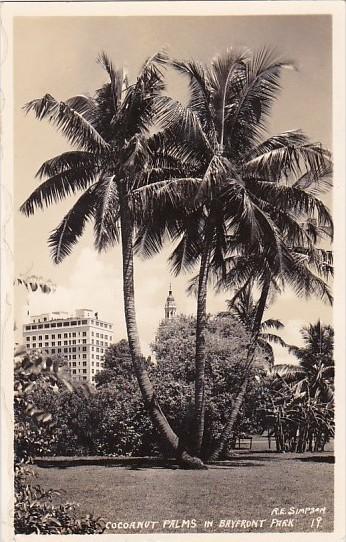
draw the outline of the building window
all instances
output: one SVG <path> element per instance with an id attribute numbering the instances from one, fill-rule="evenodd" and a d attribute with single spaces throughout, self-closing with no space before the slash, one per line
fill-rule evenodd
<path id="1" fill-rule="evenodd" d="M 72 373 L 75 374 L 76 374 L 76 369 L 72 369 Z"/>
<path id="2" fill-rule="evenodd" d="M 30 341 L 30 337 L 26 337 L 26 341 L 30 342 L 28 341 Z"/>
<path id="3" fill-rule="evenodd" d="M 87 355 L 85 354 L 83 354 L 83 359 L 86 359 Z"/>
<path id="4" fill-rule="evenodd" d="M 82 348 L 82 352 L 83 350 L 85 352 L 87 349 L 86 345 L 85 347 L 84 345 Z"/>
<path id="5" fill-rule="evenodd" d="M 58 343 L 58 346 L 61 346 L 61 341 L 58 341 L 57 345 Z"/>
<path id="6" fill-rule="evenodd" d="M 83 369 L 83 373 L 86 374 L 87 373 L 87 369 Z"/>
<path id="7" fill-rule="evenodd" d="M 47 342 L 45 342 L 45 347 L 48 347 L 49 345 L 49 343 Z"/>
<path id="8" fill-rule="evenodd" d="M 53 355 L 55 352 L 55 348 L 51 348 L 53 349 L 51 351 Z"/>
<path id="9" fill-rule="evenodd" d="M 64 333 L 64 338 L 67 338 L 68 336 L 68 334 L 66 333 Z"/>
<path id="10" fill-rule="evenodd" d="M 39 335 L 38 339 L 41 340 L 42 340 L 42 335 Z"/>
<path id="11" fill-rule="evenodd" d="M 76 347 L 72 347 L 72 352 L 76 352 Z"/>
<path id="12" fill-rule="evenodd" d="M 83 366 L 87 366 L 87 362 L 85 360 L 83 363 Z"/>
<path id="13" fill-rule="evenodd" d="M 82 325 L 87 324 L 87 320 L 82 320 L 81 324 L 82 322 Z"/>
<path id="14" fill-rule="evenodd" d="M 73 326 L 77 325 L 77 321 L 72 321 L 71 324 L 71 326 Z"/>
<path id="15" fill-rule="evenodd" d="M 76 359 L 76 355 L 74 355 L 76 354 L 72 355 L 72 359 Z"/>
<path id="16" fill-rule="evenodd" d="M 36 347 L 36 343 L 33 343 L 32 346 L 32 348 L 35 348 Z"/>
<path id="17" fill-rule="evenodd" d="M 58 327 L 62 327 L 62 323 L 61 322 L 59 323 L 58 321 L 57 326 Z"/>
<path id="18" fill-rule="evenodd" d="M 39 343 L 38 346 L 40 349 L 42 347 L 42 343 Z"/>

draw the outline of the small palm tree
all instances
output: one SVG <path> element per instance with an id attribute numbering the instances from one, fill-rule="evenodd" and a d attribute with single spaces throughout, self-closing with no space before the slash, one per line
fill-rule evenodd
<path id="1" fill-rule="evenodd" d="M 166 60 L 165 53 L 159 52 L 145 63 L 134 84 L 129 85 L 127 77 L 123 70 L 115 69 L 108 57 L 103 52 L 98 60 L 109 75 L 109 82 L 99 89 L 93 97 L 77 96 L 64 102 L 59 102 L 49 94 L 40 99 L 29 102 L 25 108 L 27 112 L 33 111 L 39 120 L 46 119 L 60 131 L 77 150 L 66 152 L 45 162 L 37 173 L 40 178 L 48 177 L 29 197 L 21 207 L 21 211 L 29 216 L 38 208 L 42 208 L 79 191 L 83 193 L 48 239 L 54 262 L 59 263 L 68 255 L 81 236 L 88 221 L 94 220 L 95 246 L 101 251 L 121 240 L 123 267 L 123 288 L 125 315 L 129 347 L 135 372 L 144 401 L 155 427 L 169 449 L 183 460 L 190 461 L 191 466 L 203 466 L 199 460 L 193 461 L 181 445 L 177 436 L 171 428 L 158 403 L 146 369 L 146 361 L 141 352 L 136 320 L 134 292 L 133 241 L 136 225 L 130 202 L 131 192 L 149 181 L 152 173 L 159 179 L 160 170 L 155 152 L 160 155 L 161 138 L 159 134 L 150 137 L 150 132 L 155 123 L 158 110 L 157 101 L 164 88 L 161 66 Z M 169 154 L 167 150 L 160 163 L 169 161 Z"/>
<path id="2" fill-rule="evenodd" d="M 251 334 L 252 326 L 256 311 L 256 303 L 253 294 L 253 277 L 244 287 L 239 289 L 231 299 L 226 301 L 228 307 L 228 311 L 239 319 Z M 271 358 L 273 363 L 274 358 L 271 344 L 277 344 L 284 348 L 290 348 L 280 336 L 270 331 L 271 330 L 281 330 L 284 328 L 284 324 L 278 319 L 272 319 L 272 318 L 261 322 L 259 335 L 256 343 L 266 351 L 271 353 Z"/>

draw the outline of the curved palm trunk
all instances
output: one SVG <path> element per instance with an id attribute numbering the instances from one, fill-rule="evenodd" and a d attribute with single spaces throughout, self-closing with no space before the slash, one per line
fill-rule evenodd
<path id="1" fill-rule="evenodd" d="M 247 388 L 250 378 L 250 371 L 253 365 L 254 358 L 262 321 L 270 286 L 270 277 L 268 274 L 264 283 L 254 319 L 252 330 L 252 334 L 248 350 L 245 368 L 246 374 L 233 406 L 230 417 L 224 428 L 219 441 L 213 452 L 209 457 L 209 460 L 217 460 L 222 452 L 231 435 L 233 428 L 238 416 L 245 397 Z"/>
<path id="2" fill-rule="evenodd" d="M 206 310 L 207 294 L 207 289 L 211 248 L 211 242 L 213 234 L 213 228 L 208 224 L 204 241 L 204 249 L 202 253 L 200 267 L 197 300 L 196 344 L 195 347 L 195 415 L 194 424 L 195 433 L 194 437 L 195 443 L 195 453 L 200 456 L 204 431 L 205 419 L 205 353 L 206 349 L 205 342 L 205 338 L 207 323 L 207 314 Z"/>
<path id="3" fill-rule="evenodd" d="M 123 288 L 125 316 L 129 347 L 134 369 L 145 405 L 155 428 L 158 432 L 166 446 L 179 461 L 185 466 L 189 468 L 206 468 L 200 459 L 190 456 L 181 443 L 178 437 L 173 431 L 161 409 L 157 399 L 152 385 L 147 372 L 145 359 L 141 352 L 137 327 L 134 294 L 134 281 L 133 276 L 134 272 L 133 259 L 133 224 L 131 214 L 126 199 L 122 201 L 120 217 L 121 225 L 122 253 L 123 261 Z"/>

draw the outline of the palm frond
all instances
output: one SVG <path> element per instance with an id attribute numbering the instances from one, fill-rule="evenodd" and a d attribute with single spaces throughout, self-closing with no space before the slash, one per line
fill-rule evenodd
<path id="1" fill-rule="evenodd" d="M 60 173 L 43 182 L 38 188 L 34 190 L 27 200 L 21 205 L 20 210 L 23 213 L 28 216 L 33 214 L 37 208 L 43 209 L 45 205 L 48 206 L 59 201 L 76 192 L 87 188 L 95 178 L 96 173 L 94 168 L 81 167 L 63 171 Z"/>
<path id="2" fill-rule="evenodd" d="M 63 171 L 76 168 L 78 169 L 86 166 L 89 169 L 97 164 L 97 160 L 93 153 L 84 151 L 68 151 L 50 159 L 44 162 L 36 173 L 36 177 L 42 178 L 55 176 Z"/>
<path id="3" fill-rule="evenodd" d="M 264 143 L 263 148 L 269 149 L 245 162 L 243 168 L 244 174 L 251 177 L 253 175 L 264 178 L 272 182 L 279 182 L 280 180 L 297 179 L 293 186 L 299 188 L 309 189 L 310 192 L 317 192 L 318 188 L 326 187 L 326 183 L 331 174 L 330 154 L 321 145 L 313 143 L 309 143 L 304 134 L 297 132 L 282 134 Z"/>
<path id="4" fill-rule="evenodd" d="M 107 55 L 103 50 L 98 57 L 97 61 L 106 71 L 110 79 L 111 90 L 113 110 L 113 114 L 116 115 L 120 105 L 121 101 L 122 90 L 123 84 L 124 74 L 122 69 L 115 69 L 111 61 Z"/>
<path id="5" fill-rule="evenodd" d="M 281 329 L 285 326 L 284 325 L 280 320 L 276 319 L 268 319 L 262 322 L 261 330 L 272 329 Z"/>
<path id="6" fill-rule="evenodd" d="M 80 149 L 92 152 L 99 153 L 109 150 L 109 145 L 100 135 L 94 127 L 91 122 L 88 121 L 84 115 L 80 113 L 65 102 L 59 102 L 48 93 L 41 99 L 33 100 L 24 106 L 26 113 L 33 111 L 39 120 L 47 119 L 51 123 L 65 136 L 71 144 L 76 146 Z"/>
<path id="7" fill-rule="evenodd" d="M 267 48 L 262 48 L 252 55 L 252 56 L 246 63 L 244 74 L 238 85 L 237 93 L 233 100 L 234 106 L 229 111 L 227 120 L 228 124 L 227 133 L 231 143 L 236 136 L 237 130 L 241 131 L 244 123 L 248 124 L 248 137 L 254 141 L 261 135 L 264 127 L 264 122 L 271 110 L 271 106 L 277 97 L 280 90 L 280 77 L 282 69 L 287 68 L 292 68 L 293 64 L 289 61 L 279 58 L 274 51 Z"/>
<path id="8" fill-rule="evenodd" d="M 288 348 L 289 349 L 290 347 L 280 336 L 272 333 L 261 333 L 261 339 L 267 342 L 274 344 L 276 344 L 284 348 Z"/>
<path id="9" fill-rule="evenodd" d="M 51 249 L 51 255 L 54 263 L 58 264 L 67 256 L 71 253 L 73 246 L 77 243 L 83 232 L 86 224 L 93 217 L 95 201 L 95 195 L 94 193 L 97 183 L 95 183 L 85 191 L 66 215 L 58 227 L 52 231 L 48 240 L 48 244 Z"/>
<path id="10" fill-rule="evenodd" d="M 299 257 L 291 257 L 289 263 L 285 268 L 285 279 L 291 286 L 295 292 L 299 297 L 304 296 L 304 297 L 317 296 L 321 298 L 321 300 L 325 301 L 332 305 L 333 301 L 333 297 L 329 286 L 325 281 L 310 270 L 304 263 L 300 261 Z"/>
<path id="11" fill-rule="evenodd" d="M 207 136 L 204 131 L 198 115 L 193 110 L 166 96 L 161 96 L 156 99 L 156 115 L 157 121 L 162 128 L 174 132 L 176 137 L 180 137 L 186 141 L 192 141 L 196 144 L 197 143 L 206 154 L 206 156 L 211 158 L 213 154 L 213 148 Z"/>
<path id="12" fill-rule="evenodd" d="M 211 77 L 213 116 L 214 121 L 219 138 L 219 143 L 224 146 L 225 124 L 226 114 L 235 92 L 235 87 L 239 85 L 239 80 L 243 77 L 245 65 L 250 53 L 245 49 L 229 48 L 224 54 L 220 55 L 213 59 L 210 72 Z"/>
<path id="13" fill-rule="evenodd" d="M 272 367 L 271 372 L 274 375 L 276 375 L 284 379 L 289 382 L 291 381 L 295 381 L 299 379 L 305 378 L 306 374 L 305 370 L 299 366 L 288 364 L 277 364 Z"/>
<path id="14" fill-rule="evenodd" d="M 204 65 L 197 61 L 185 61 L 173 60 L 169 63 L 174 69 L 185 76 L 187 76 L 189 80 L 189 87 L 190 93 L 188 107 L 199 117 L 203 130 L 208 131 L 215 131 L 213 119 L 210 108 L 211 94 L 212 89 L 211 87 L 209 70 Z"/>

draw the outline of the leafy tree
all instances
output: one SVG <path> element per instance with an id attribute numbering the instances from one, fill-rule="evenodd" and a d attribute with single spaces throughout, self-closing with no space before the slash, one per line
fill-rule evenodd
<path id="1" fill-rule="evenodd" d="M 95 375 L 95 380 L 96 386 L 100 386 L 112 383 L 114 381 L 119 378 L 122 378 L 134 381 L 136 375 L 134 374 L 129 346 L 127 341 L 124 339 L 106 349 L 104 357 L 104 369 Z"/>
<path id="2" fill-rule="evenodd" d="M 195 370 L 194 358 L 195 330 L 195 317 L 180 316 L 161 323 L 155 341 L 152 346 L 156 361 L 151 370 L 152 377 L 156 384 L 156 389 L 170 423 L 184 440 L 184 444 L 189 448 L 194 444 L 192 431 L 194 422 L 193 405 Z M 202 448 L 202 457 L 208 457 L 214 443 L 220 437 L 221 431 L 229 416 L 239 388 L 244 377 L 244 362 L 249 336 L 242 324 L 229 314 L 215 317 L 209 316 L 206 337 L 206 426 Z M 259 349 L 256 355 L 256 362 L 250 380 L 249 395 L 257 382 L 253 379 L 255 374 L 263 371 L 270 366 L 270 359 L 266 351 Z M 238 426 L 244 421 L 240 418 Z"/>

